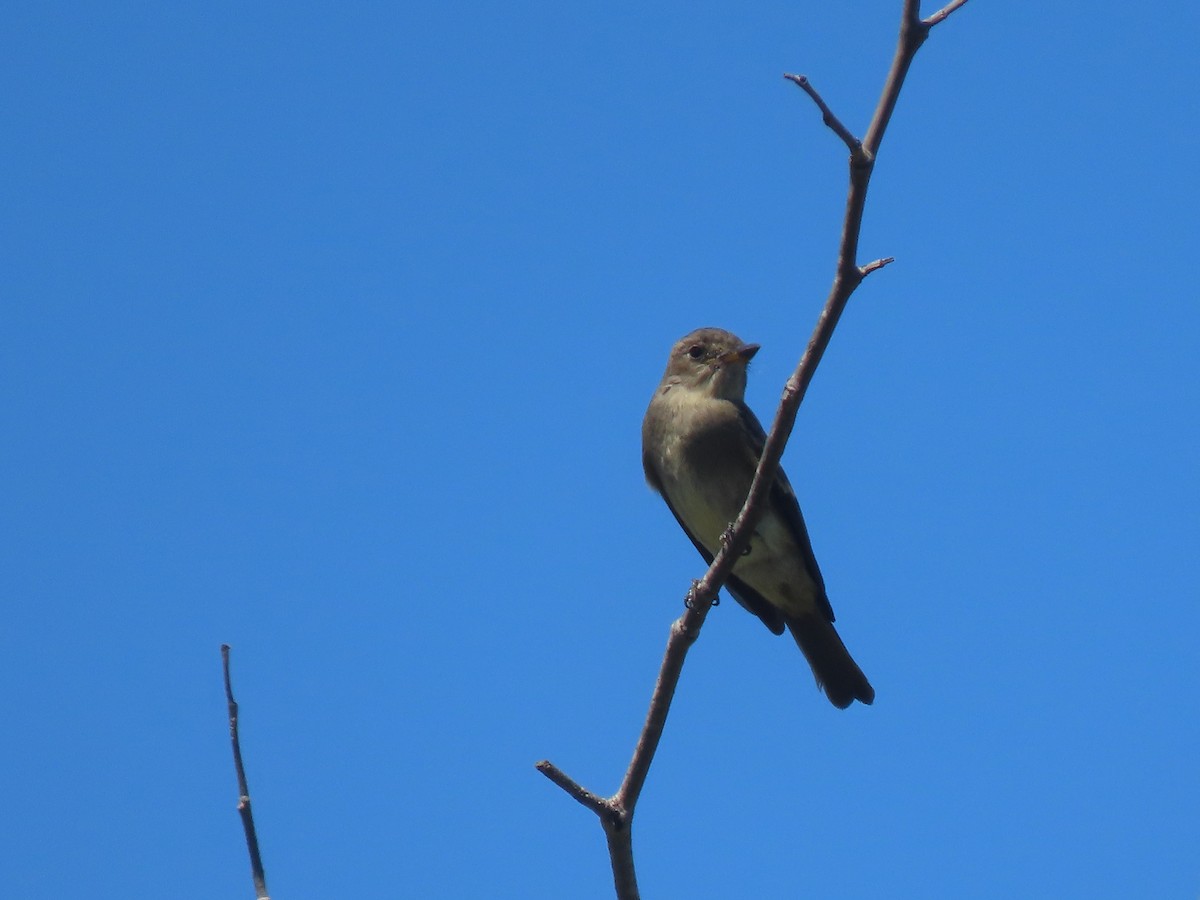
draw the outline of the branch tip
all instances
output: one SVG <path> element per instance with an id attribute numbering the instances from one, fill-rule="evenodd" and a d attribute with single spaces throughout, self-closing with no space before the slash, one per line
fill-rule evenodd
<path id="1" fill-rule="evenodd" d="M 836 116 L 813 86 L 808 78 L 804 75 L 784 74 L 785 79 L 789 80 L 805 91 L 821 111 L 823 123 L 833 131 L 846 145 L 853 155 L 861 154 L 862 142 L 851 133 Z"/>
<path id="2" fill-rule="evenodd" d="M 860 277 L 864 278 L 874 272 L 896 261 L 894 257 L 878 259 L 859 268 Z"/>
<path id="3" fill-rule="evenodd" d="M 968 0 L 954 0 L 940 10 L 922 21 L 927 28 L 931 28 L 939 24 L 964 5 Z"/>
<path id="4" fill-rule="evenodd" d="M 248 786 L 241 752 L 239 730 L 239 707 L 233 695 L 230 671 L 230 644 L 221 644 L 221 651 L 224 682 L 235 771 L 238 787 L 238 798 L 237 809 L 241 818 L 251 864 L 257 900 L 269 900 L 264 870 L 253 817 Z"/>
<path id="5" fill-rule="evenodd" d="M 535 768 L 577 801 L 603 818 L 611 813 L 611 805 L 609 801 L 584 788 L 548 760 L 542 760 L 535 764 Z"/>

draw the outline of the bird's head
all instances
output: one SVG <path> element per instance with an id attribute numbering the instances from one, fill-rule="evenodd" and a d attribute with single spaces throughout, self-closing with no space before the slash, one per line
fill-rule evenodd
<path id="1" fill-rule="evenodd" d="M 745 343 L 732 333 L 716 328 L 701 328 L 681 338 L 672 348 L 663 384 L 676 384 L 690 389 L 703 391 L 714 397 L 736 401 L 743 400 L 746 385 L 748 363 L 759 349 L 759 345 Z"/>

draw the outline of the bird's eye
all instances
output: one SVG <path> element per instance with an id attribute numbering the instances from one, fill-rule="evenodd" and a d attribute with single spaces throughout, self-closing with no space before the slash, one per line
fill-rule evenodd
<path id="1" fill-rule="evenodd" d="M 690 347 L 687 352 L 690 358 L 694 360 L 699 360 L 704 354 L 704 350 L 702 346 L 697 344 Z"/>

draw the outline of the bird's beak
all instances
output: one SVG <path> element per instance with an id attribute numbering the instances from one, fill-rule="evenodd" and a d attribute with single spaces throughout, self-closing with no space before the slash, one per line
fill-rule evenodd
<path id="1" fill-rule="evenodd" d="M 748 363 L 753 356 L 759 351 L 761 345 L 753 344 L 745 344 L 733 350 L 728 351 L 719 358 L 720 362 L 727 364 L 735 362 Z"/>

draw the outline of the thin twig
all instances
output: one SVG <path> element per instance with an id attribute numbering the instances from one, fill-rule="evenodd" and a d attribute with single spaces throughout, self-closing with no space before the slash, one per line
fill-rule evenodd
<path id="1" fill-rule="evenodd" d="M 761 516 L 801 402 L 852 293 L 866 276 L 894 261 L 890 256 L 859 266 L 856 260 L 867 189 L 880 144 L 912 60 L 932 28 L 967 1 L 955 0 L 925 21 L 919 18 L 919 0 L 904 0 L 902 21 L 895 55 L 865 138 L 861 143 L 839 120 L 804 75 L 785 75 L 804 90 L 819 108 L 824 122 L 850 148 L 850 179 L 834 281 L 803 356 L 787 382 L 746 501 L 704 576 L 692 584 L 685 612 L 673 625 L 645 722 L 628 769 L 618 791 L 610 798 L 601 798 L 577 784 L 547 760 L 536 767 L 577 800 L 598 814 L 606 833 L 618 900 L 636 900 L 639 896 L 633 862 L 631 832 L 633 813 L 660 739 L 688 649 L 694 643 L 719 590 L 749 542 L 751 534 Z"/>
<path id="2" fill-rule="evenodd" d="M 885 258 L 878 259 L 859 268 L 859 272 L 863 278 L 875 271 L 884 267 L 895 261 L 893 256 Z"/>
<path id="3" fill-rule="evenodd" d="M 969 0 L 954 0 L 946 6 L 923 21 L 927 26 L 932 27 L 943 21 L 951 14 L 965 4 Z"/>
<path id="4" fill-rule="evenodd" d="M 599 815 L 604 815 L 610 806 L 609 801 L 584 788 L 547 760 L 543 760 L 535 764 L 536 768 L 552 781 L 583 805 Z"/>
<path id="5" fill-rule="evenodd" d="M 253 878 L 257 900 L 269 900 L 269 896 L 252 813 L 250 796 L 241 753 L 238 724 L 238 706 L 232 692 L 230 672 L 230 646 L 222 643 L 221 648 L 225 692 L 227 701 L 231 738 L 239 795 L 238 809 L 242 822 L 251 863 Z"/>
<path id="6" fill-rule="evenodd" d="M 803 89 L 813 100 L 822 112 L 824 123 L 840 137 L 852 153 L 858 152 L 862 143 L 845 127 L 828 106 L 805 75 L 785 74 L 784 78 L 793 82 Z"/>

